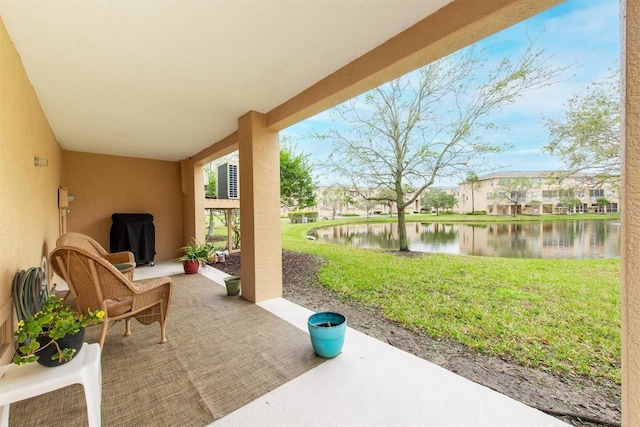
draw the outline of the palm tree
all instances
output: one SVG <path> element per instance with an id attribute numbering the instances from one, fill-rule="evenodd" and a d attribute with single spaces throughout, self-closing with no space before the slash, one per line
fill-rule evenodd
<path id="1" fill-rule="evenodd" d="M 471 198 L 472 204 L 471 213 L 474 214 L 475 212 L 475 202 L 474 197 L 475 189 L 476 191 L 479 187 L 479 180 L 478 176 L 476 172 L 472 170 L 470 170 L 467 174 L 465 181 L 466 183 L 470 185 L 471 193 Z"/>

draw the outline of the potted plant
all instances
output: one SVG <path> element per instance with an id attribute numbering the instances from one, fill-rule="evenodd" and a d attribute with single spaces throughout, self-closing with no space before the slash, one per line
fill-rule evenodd
<path id="1" fill-rule="evenodd" d="M 318 312 L 312 315 L 308 319 L 308 328 L 314 352 L 319 356 L 325 358 L 333 358 L 340 354 L 343 346 L 347 324 L 347 320 L 345 316 L 339 313 L 326 311 L 328 312 Z"/>
<path id="2" fill-rule="evenodd" d="M 191 243 L 179 249 L 179 250 L 184 252 L 183 256 L 177 259 L 178 261 L 182 261 L 185 274 L 195 274 L 199 270 L 200 266 L 210 260 L 213 248 L 209 243 L 199 243 L 196 239 L 192 239 Z"/>
<path id="3" fill-rule="evenodd" d="M 89 311 L 85 314 L 81 314 L 71 307 L 63 303 L 63 299 L 52 295 L 44 303 L 41 310 L 18 322 L 18 327 L 14 335 L 19 346 L 13 359 L 13 363 L 19 365 L 36 361 L 45 366 L 57 366 L 73 359 L 78 351 L 82 346 L 84 338 L 84 330 L 86 326 L 102 322 L 105 314 L 102 310 Z"/>
<path id="4" fill-rule="evenodd" d="M 228 276 L 224 278 L 225 285 L 227 290 L 227 294 L 230 296 L 234 296 L 239 295 L 241 287 L 241 277 L 232 275 L 233 276 Z"/>

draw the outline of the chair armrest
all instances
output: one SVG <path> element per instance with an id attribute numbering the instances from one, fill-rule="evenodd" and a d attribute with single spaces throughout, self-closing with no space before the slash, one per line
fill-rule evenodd
<path id="1" fill-rule="evenodd" d="M 135 267 L 136 264 L 134 254 L 129 251 L 121 251 L 123 252 L 109 253 L 103 257 L 112 264 L 116 264 L 131 263 Z"/>
<path id="2" fill-rule="evenodd" d="M 167 284 L 171 287 L 173 283 L 171 278 L 165 276 L 142 282 L 131 282 L 131 287 L 134 293 L 141 294 L 162 286 Z"/>

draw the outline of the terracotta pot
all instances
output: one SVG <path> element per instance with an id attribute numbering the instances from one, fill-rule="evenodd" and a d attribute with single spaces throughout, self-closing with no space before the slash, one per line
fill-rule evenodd
<path id="1" fill-rule="evenodd" d="M 183 266 L 185 274 L 195 274 L 199 271 L 200 264 L 198 260 L 184 260 L 183 262 Z"/>

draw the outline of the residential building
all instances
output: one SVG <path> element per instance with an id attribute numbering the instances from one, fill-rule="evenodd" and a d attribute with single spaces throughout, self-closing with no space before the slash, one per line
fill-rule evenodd
<path id="1" fill-rule="evenodd" d="M 319 185 L 314 191 L 316 196 L 316 206 L 309 209 L 318 210 L 320 218 L 333 218 L 344 214 L 349 215 L 367 216 L 370 215 L 385 215 L 396 212 L 393 204 L 365 200 L 373 195 L 373 190 L 364 190 L 364 196 L 354 188 L 347 188 L 340 186 Z"/>
<path id="2" fill-rule="evenodd" d="M 587 174 L 566 176 L 566 174 L 552 171 L 503 171 L 480 176 L 474 187 L 469 183 L 460 183 L 458 209 L 460 213 L 469 213 L 473 211 L 485 211 L 489 214 L 498 215 L 526 214 L 533 215 L 549 213 L 568 214 L 581 213 L 620 212 L 620 183 L 607 182 L 600 185 L 595 176 Z M 604 198 L 608 203 L 602 204 Z"/>

